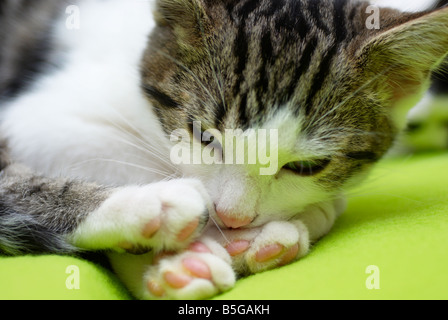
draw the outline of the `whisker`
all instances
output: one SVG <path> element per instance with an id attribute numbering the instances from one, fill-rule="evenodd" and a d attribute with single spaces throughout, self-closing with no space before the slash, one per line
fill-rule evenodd
<path id="1" fill-rule="evenodd" d="M 163 176 L 171 179 L 174 175 L 157 169 L 147 167 L 129 162 L 114 159 L 100 158 L 92 158 L 92 159 L 81 161 L 77 163 L 72 165 L 72 169 L 76 168 L 88 163 L 100 161 L 103 162 L 109 162 L 123 165 L 132 167 Z"/>
<path id="2" fill-rule="evenodd" d="M 116 110 L 113 110 L 117 116 L 118 116 L 133 130 L 138 133 L 140 137 L 137 136 L 129 132 L 124 128 L 114 121 L 110 119 L 107 119 L 108 122 L 117 128 L 119 133 L 125 136 L 121 142 L 122 142 L 134 147 L 139 150 L 149 154 L 155 157 L 171 167 L 177 170 L 177 168 L 170 162 L 165 158 L 168 157 L 159 150 L 144 139 L 145 135 L 122 115 Z M 124 138 L 130 138 L 141 144 L 141 146 L 139 146 Z"/>
<path id="3" fill-rule="evenodd" d="M 158 154 L 151 150 L 147 149 L 147 145 L 140 146 L 135 144 L 130 141 L 123 138 L 121 139 L 117 137 L 116 139 L 121 142 L 125 144 L 135 148 L 154 157 L 159 160 L 173 169 L 177 170 L 179 169 L 175 166 L 163 156 L 160 154 Z M 148 162 L 150 162 L 150 160 L 148 159 L 144 159 Z M 137 155 L 132 155 L 135 156 Z"/>
<path id="4" fill-rule="evenodd" d="M 210 216 L 211 221 L 213 222 L 218 230 L 221 234 L 224 239 L 227 243 L 228 244 L 230 244 L 231 243 L 229 239 L 227 238 L 222 230 L 218 224 L 213 217 Z"/>
<path id="5" fill-rule="evenodd" d="M 125 153 L 122 155 L 129 156 L 128 159 L 135 159 L 136 161 L 140 161 L 140 163 L 147 163 L 151 166 L 150 167 L 156 170 L 159 170 L 157 167 L 159 166 L 155 165 L 155 167 L 153 161 L 148 159 L 148 158 L 137 155 L 133 153 Z M 170 171 L 164 170 L 165 168 L 161 167 L 163 168 L 159 169 L 163 171 L 166 171 L 167 174 L 170 173 L 170 175 L 177 176 L 181 174 L 180 171 L 181 170 L 173 165 L 174 170 Z"/>

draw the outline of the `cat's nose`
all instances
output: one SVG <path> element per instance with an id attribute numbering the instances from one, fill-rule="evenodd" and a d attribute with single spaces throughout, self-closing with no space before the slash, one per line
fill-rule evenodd
<path id="1" fill-rule="evenodd" d="M 235 229 L 238 228 L 249 225 L 253 220 L 253 218 L 249 217 L 234 217 L 230 216 L 224 212 L 222 211 L 216 210 L 216 212 L 218 216 L 224 224 L 226 227 Z"/>

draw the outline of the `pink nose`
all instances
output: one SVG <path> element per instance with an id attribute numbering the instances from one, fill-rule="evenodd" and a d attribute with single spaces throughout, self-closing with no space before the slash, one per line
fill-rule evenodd
<path id="1" fill-rule="evenodd" d="M 222 221 L 226 227 L 235 229 L 238 228 L 245 226 L 249 224 L 253 221 L 253 218 L 249 217 L 232 217 L 222 212 L 217 210 L 216 212 L 218 216 Z"/>

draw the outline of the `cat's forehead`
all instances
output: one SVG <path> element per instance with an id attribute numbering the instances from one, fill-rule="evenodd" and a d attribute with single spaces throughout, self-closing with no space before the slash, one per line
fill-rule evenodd
<path id="1" fill-rule="evenodd" d="M 228 21 L 228 25 L 217 34 L 221 42 L 216 54 L 216 60 L 225 83 L 227 106 L 226 113 L 222 114 L 224 122 L 231 126 L 236 113 L 239 117 L 239 125 L 244 128 L 257 123 L 267 121 L 276 110 L 287 107 L 294 110 L 296 115 L 302 112 L 310 115 L 316 105 L 321 109 L 336 103 L 335 99 L 344 94 L 342 82 L 350 78 L 347 51 L 353 37 L 354 29 L 353 18 L 361 9 L 349 1 L 240 1 L 234 6 L 227 6 L 225 13 L 221 12 Z M 233 116 L 226 117 L 229 111 Z"/>
<path id="2" fill-rule="evenodd" d="M 293 39 L 301 41 L 309 38 L 311 34 L 319 33 L 326 36 L 331 36 L 340 40 L 352 37 L 356 33 L 366 30 L 365 22 L 367 2 L 347 0 L 249 0 L 245 1 L 239 0 L 232 1 L 207 1 L 206 10 L 214 27 L 220 29 L 219 35 L 227 37 L 226 31 L 233 32 L 236 28 L 241 34 L 256 34 L 268 30 L 275 35 L 278 40 L 285 39 Z"/>

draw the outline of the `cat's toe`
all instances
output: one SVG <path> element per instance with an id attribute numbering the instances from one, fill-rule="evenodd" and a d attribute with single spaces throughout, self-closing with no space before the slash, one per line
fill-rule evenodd
<path id="1" fill-rule="evenodd" d="M 294 244 L 296 245 L 291 246 L 283 255 L 281 259 L 278 264 L 280 266 L 286 265 L 287 264 L 295 260 L 297 257 L 300 251 L 300 247 L 299 244 Z"/>
<path id="2" fill-rule="evenodd" d="M 297 227 L 287 222 L 271 222 L 266 225 L 260 233 L 250 244 L 249 248 L 244 251 L 241 255 L 245 259 L 247 267 L 251 273 L 259 272 L 287 264 L 303 256 L 308 252 L 309 242 L 306 232 L 301 233 Z"/>
<path id="3" fill-rule="evenodd" d="M 188 275 L 177 272 L 172 271 L 168 271 L 164 273 L 163 278 L 166 284 L 172 288 L 173 289 L 179 289 L 183 288 L 189 284 L 192 280 L 192 277 L 188 276 Z"/>
<path id="4" fill-rule="evenodd" d="M 255 260 L 260 263 L 268 261 L 278 257 L 282 254 L 281 253 L 285 251 L 285 249 L 283 245 L 276 243 L 265 246 L 255 253 Z"/>
<path id="5" fill-rule="evenodd" d="M 165 295 L 165 291 L 161 285 L 156 281 L 151 279 L 146 282 L 146 288 L 151 296 L 155 298 L 161 298 Z"/>
<path id="6" fill-rule="evenodd" d="M 182 263 L 183 266 L 192 276 L 200 278 L 212 280 L 212 277 L 210 269 L 207 264 L 200 260 L 195 258 L 185 258 Z"/>
<path id="7" fill-rule="evenodd" d="M 182 179 L 184 180 L 172 181 L 168 182 L 164 188 L 159 191 L 159 197 L 162 209 L 160 216 L 162 220 L 158 231 L 152 235 L 153 247 L 157 250 L 178 250 L 186 247 L 199 235 L 209 219 L 209 213 L 212 209 L 211 202 L 203 186 L 194 180 Z"/>
<path id="8" fill-rule="evenodd" d="M 230 256 L 234 257 L 239 255 L 246 251 L 250 246 L 250 241 L 246 240 L 235 240 L 226 245 L 225 249 L 226 249 Z"/>
<path id="9" fill-rule="evenodd" d="M 154 218 L 146 224 L 145 224 L 143 228 L 142 233 L 143 238 L 148 239 L 152 238 L 156 232 L 160 229 L 162 221 L 160 216 Z"/>
<path id="10" fill-rule="evenodd" d="M 289 247 L 286 247 L 280 244 L 270 244 L 265 247 L 261 248 L 255 255 L 255 261 L 259 263 L 269 263 L 271 260 L 274 264 L 274 266 L 280 266 L 285 265 L 293 261 L 297 258 L 299 252 L 299 248 L 300 248 L 299 244 L 295 244 Z"/>
<path id="11" fill-rule="evenodd" d="M 190 251 L 206 253 L 212 253 L 212 251 L 204 244 L 201 242 L 198 241 L 191 243 L 189 247 L 188 248 Z"/>
<path id="12" fill-rule="evenodd" d="M 181 242 L 185 241 L 191 237 L 195 232 L 198 228 L 201 222 L 199 218 L 196 218 L 186 224 L 178 233 L 176 237 L 177 242 Z"/>

